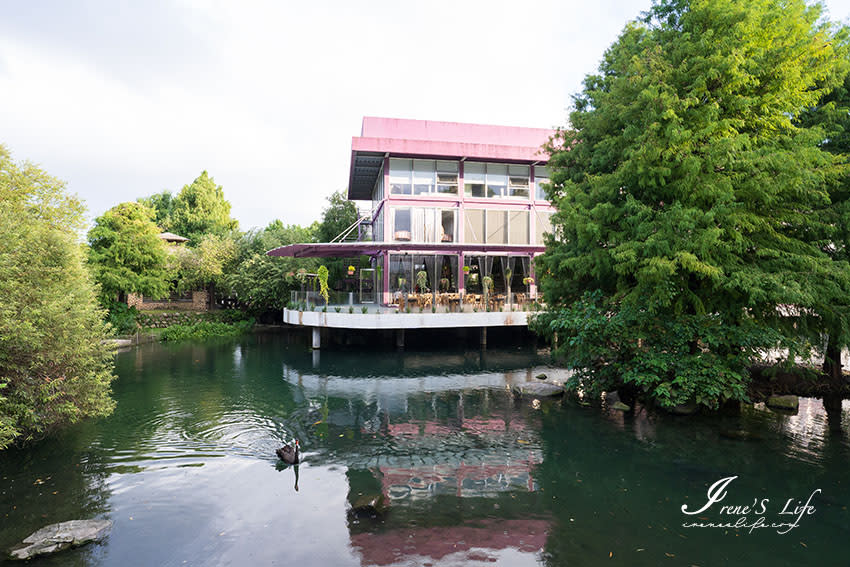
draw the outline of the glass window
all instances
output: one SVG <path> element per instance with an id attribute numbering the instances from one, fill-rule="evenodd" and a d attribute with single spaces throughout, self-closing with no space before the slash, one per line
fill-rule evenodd
<path id="1" fill-rule="evenodd" d="M 486 275 L 484 257 L 480 256 L 471 256 L 467 255 L 465 258 L 468 269 L 464 269 L 465 277 L 465 282 L 464 286 L 467 293 L 471 293 L 478 294 L 482 293 L 482 278 Z"/>
<path id="2" fill-rule="evenodd" d="M 486 216 L 486 244 L 507 244 L 507 211 L 488 210 Z"/>
<path id="3" fill-rule="evenodd" d="M 458 162 L 436 161 L 436 192 L 440 194 L 452 194 L 456 195 L 458 192 Z"/>
<path id="4" fill-rule="evenodd" d="M 534 171 L 536 192 L 534 197 L 538 200 L 546 200 L 547 198 L 543 186 L 549 183 L 549 172 L 547 166 L 535 166 Z"/>
<path id="5" fill-rule="evenodd" d="M 536 214 L 536 219 L 535 244 L 541 245 L 545 244 L 544 233 L 552 233 L 551 213 L 538 211 Z"/>
<path id="6" fill-rule="evenodd" d="M 465 195 L 473 197 L 485 197 L 485 183 L 486 179 L 485 174 L 485 163 L 467 162 L 464 165 L 464 175 Z"/>
<path id="7" fill-rule="evenodd" d="M 434 167 L 435 162 L 432 160 L 413 160 L 414 194 L 419 195 L 432 193 L 434 186 L 434 176 L 435 172 Z"/>
<path id="8" fill-rule="evenodd" d="M 394 211 L 394 241 L 411 241 L 411 210 L 408 208 L 396 208 Z"/>
<path id="9" fill-rule="evenodd" d="M 487 197 L 503 197 L 507 195 L 507 183 L 508 177 L 507 173 L 508 169 L 506 164 L 487 164 L 486 171 Z"/>
<path id="10" fill-rule="evenodd" d="M 529 167 L 522 165 L 509 165 L 509 196 L 527 198 L 529 197 Z"/>
<path id="11" fill-rule="evenodd" d="M 412 241 L 417 242 L 434 242 L 436 239 L 435 209 L 429 208 L 414 207 L 412 210 Z"/>
<path id="12" fill-rule="evenodd" d="M 465 210 L 465 241 L 469 243 L 485 243 L 484 220 L 484 210 L 470 209 Z"/>
<path id="13" fill-rule="evenodd" d="M 441 233 L 440 242 L 453 242 L 456 240 L 455 229 L 456 210 L 440 210 L 441 218 Z"/>
<path id="14" fill-rule="evenodd" d="M 458 255 L 440 255 L 436 257 L 436 265 L 438 278 L 439 292 L 444 293 L 457 293 L 458 289 L 457 281 L 458 265 Z"/>
<path id="15" fill-rule="evenodd" d="M 529 215 L 528 211 L 509 211 L 509 244 L 528 244 L 529 236 Z"/>
<path id="16" fill-rule="evenodd" d="M 412 184 L 411 180 L 412 168 L 412 160 L 408 159 L 402 159 L 390 158 L 390 185 L 392 194 L 404 194 L 408 195 L 412 193 Z"/>
<path id="17" fill-rule="evenodd" d="M 393 297 L 393 302 L 397 302 L 399 295 L 411 291 L 412 258 L 406 255 L 390 255 L 390 267 L 389 290 Z"/>

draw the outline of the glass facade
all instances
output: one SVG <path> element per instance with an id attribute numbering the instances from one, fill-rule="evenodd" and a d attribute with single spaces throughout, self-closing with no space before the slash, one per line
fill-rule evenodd
<path id="1" fill-rule="evenodd" d="M 392 241 L 405 242 L 457 242 L 457 237 L 456 227 L 457 209 L 452 209 L 421 207 L 389 207 L 389 213 L 392 217 L 393 233 Z"/>
<path id="2" fill-rule="evenodd" d="M 458 176 L 459 166 L 457 161 L 408 159 L 390 158 L 390 192 L 394 195 L 458 195 Z"/>
<path id="3" fill-rule="evenodd" d="M 483 244 L 505 244 L 528 245 L 530 225 L 529 218 L 530 211 L 526 209 L 520 210 L 488 209 L 465 209 L 464 213 L 465 221 L 465 242 Z"/>
<path id="4" fill-rule="evenodd" d="M 396 300 L 403 294 L 425 294 L 458 293 L 458 255 L 422 254 L 390 254 L 390 284 L 389 289 L 392 299 Z"/>
<path id="5" fill-rule="evenodd" d="M 401 303 L 404 298 L 430 296 L 431 305 L 448 305 L 451 298 L 458 300 L 460 291 L 458 255 L 442 254 L 389 254 L 389 280 L 390 303 Z M 526 279 L 530 276 L 532 257 L 527 255 L 466 255 L 462 272 L 464 295 L 483 295 L 485 286 L 489 287 L 489 296 L 497 300 L 516 302 L 522 302 L 527 299 L 530 286 Z"/>
<path id="6" fill-rule="evenodd" d="M 544 188 L 543 186 L 549 183 L 550 179 L 549 169 L 545 166 L 534 166 L 535 194 L 535 200 L 545 200 L 547 199 Z"/>
<path id="7" fill-rule="evenodd" d="M 514 294 L 528 293 L 529 285 L 523 281 L 530 276 L 531 256 L 474 255 L 467 255 L 465 259 L 465 293 L 470 294 L 483 294 L 485 285 L 490 284 L 491 289 L 490 293 L 496 295 L 502 295 L 510 292 Z"/>

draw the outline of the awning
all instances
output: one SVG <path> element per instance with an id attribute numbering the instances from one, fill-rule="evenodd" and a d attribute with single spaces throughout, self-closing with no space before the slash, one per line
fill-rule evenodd
<path id="1" fill-rule="evenodd" d="M 384 252 L 399 253 L 410 253 L 414 252 L 442 254 L 477 253 L 508 255 L 530 255 L 539 254 L 545 252 L 545 247 L 538 245 L 509 245 L 441 243 L 372 242 L 347 242 L 343 243 L 305 243 L 293 244 L 273 249 L 266 253 L 271 256 L 300 258 L 309 257 L 352 257 L 361 255 L 375 256 Z"/>

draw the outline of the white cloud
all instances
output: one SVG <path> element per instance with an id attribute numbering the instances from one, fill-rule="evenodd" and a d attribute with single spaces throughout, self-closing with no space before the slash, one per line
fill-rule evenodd
<path id="1" fill-rule="evenodd" d="M 584 76 L 595 70 L 603 52 L 627 22 L 649 6 L 649 0 L 609 0 L 596 3 L 451 1 L 412 3 L 389 1 L 351 3 L 237 2 L 189 0 L 110 10 L 102 20 L 92 16 L 97 10 L 44 10 L 36 17 L 15 4 L 0 24 L 0 137 L 18 159 L 36 160 L 84 198 L 95 216 L 116 203 L 167 189 L 177 191 L 205 169 L 222 185 L 243 228 L 263 225 L 277 217 L 287 223 L 307 224 L 318 218 L 329 193 L 347 187 L 351 137 L 359 134 L 361 117 L 367 115 L 548 127 L 565 123 L 571 94 L 579 90 Z M 828 2 L 833 18 L 847 17 L 848 0 Z"/>

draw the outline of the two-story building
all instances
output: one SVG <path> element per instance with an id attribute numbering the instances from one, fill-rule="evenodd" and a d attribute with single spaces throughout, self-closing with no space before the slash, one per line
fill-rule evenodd
<path id="1" fill-rule="evenodd" d="M 554 209 L 546 199 L 542 185 L 548 182 L 547 156 L 542 147 L 554 132 L 547 129 L 366 117 L 360 135 L 352 138 L 348 196 L 350 200 L 371 201 L 371 214 L 363 223 L 370 226 L 369 241 L 293 245 L 270 251 L 273 256 L 351 256 L 363 254 L 373 257 L 373 269 L 361 270 L 360 281 L 369 280 L 359 301 L 403 306 L 405 301 L 421 307 L 439 305 L 464 307 L 467 302 L 484 308 L 480 298 L 522 303 L 536 296 L 532 258 L 544 251 L 543 234 L 551 230 L 550 217 Z"/>

